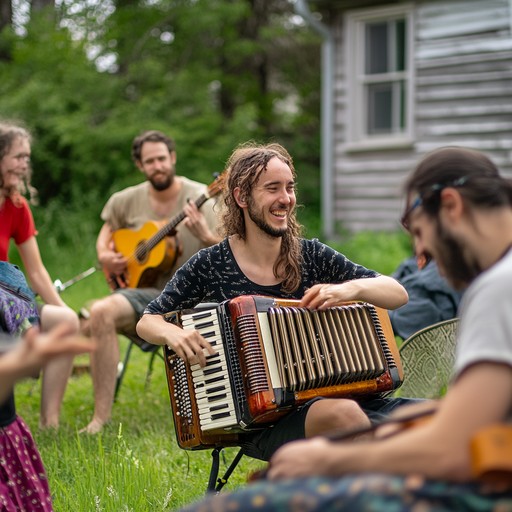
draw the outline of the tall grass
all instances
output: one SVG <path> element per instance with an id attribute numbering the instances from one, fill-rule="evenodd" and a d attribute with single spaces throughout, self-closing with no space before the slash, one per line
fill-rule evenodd
<path id="1" fill-rule="evenodd" d="M 134 348 L 117 401 L 114 405 L 112 421 L 100 435 L 92 436 L 77 433 L 89 421 L 93 410 L 91 378 L 87 372 L 71 377 L 65 396 L 61 418 L 61 428 L 57 431 L 38 431 L 38 413 L 40 398 L 39 382 L 35 380 L 24 381 L 16 387 L 17 411 L 30 426 L 44 460 L 57 512 L 125 511 L 144 512 L 176 509 L 199 498 L 204 494 L 208 480 L 211 459 L 210 450 L 186 451 L 177 447 L 163 363 L 157 360 L 149 385 L 144 386 L 149 354 Z M 60 207 L 35 209 L 36 220 L 40 233 L 39 242 L 44 260 L 53 279 L 67 280 L 95 264 L 94 242 L 99 224 L 88 210 L 67 215 L 61 220 L 58 214 Z M 363 233 L 331 244 L 351 259 L 386 274 L 391 273 L 403 258 L 409 255 L 408 239 L 403 234 Z M 63 292 L 63 299 L 77 310 L 89 300 L 109 293 L 102 274 L 98 271 Z M 262 462 L 244 457 L 229 480 L 226 490 L 245 484 L 248 474 L 262 467 Z M 221 459 L 221 476 L 236 453 L 236 448 L 226 448 Z M 77 368 L 88 364 L 87 355 L 77 358 Z M 317 222 L 307 232 L 308 236 L 318 236 Z M 126 350 L 127 340 L 120 337 L 122 351 Z M 13 260 L 19 261 L 13 251 Z"/>

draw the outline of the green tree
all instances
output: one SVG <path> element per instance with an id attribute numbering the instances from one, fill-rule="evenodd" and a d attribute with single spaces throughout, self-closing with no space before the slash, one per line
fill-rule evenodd
<path id="1" fill-rule="evenodd" d="M 99 2 L 62 0 L 56 4 L 52 1 L 33 3 L 30 18 L 23 31 L 14 32 L 5 27 L 0 34 L 0 47 L 8 50 L 9 59 L 0 60 L 0 115 L 22 118 L 34 132 L 35 142 L 33 149 L 34 183 L 39 190 L 42 204 L 57 200 L 73 207 L 88 208 L 96 219 L 103 203 L 111 192 L 142 178 L 134 169 L 129 156 L 130 141 L 136 133 L 149 128 L 163 129 L 177 140 L 179 172 L 209 182 L 213 172 L 221 170 L 233 147 L 249 139 L 281 141 L 295 157 L 300 174 L 300 198 L 311 207 L 318 206 L 319 114 L 319 40 L 309 29 L 293 22 L 293 7 L 288 0 L 120 0 Z"/>

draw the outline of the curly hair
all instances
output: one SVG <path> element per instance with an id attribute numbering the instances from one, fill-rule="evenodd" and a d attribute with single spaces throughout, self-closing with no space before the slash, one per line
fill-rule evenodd
<path id="1" fill-rule="evenodd" d="M 30 132 L 18 122 L 8 121 L 0 121 L 0 161 L 8 153 L 16 139 L 24 138 L 31 144 L 32 138 Z M 29 203 L 33 204 L 37 204 L 37 190 L 31 184 L 32 168 L 29 166 L 26 174 L 20 182 L 19 186 L 15 188 L 6 191 L 8 197 L 10 197 L 14 204 L 19 205 L 21 200 L 22 195 L 28 193 L 29 197 Z M 2 175 L 0 173 L 0 189 L 4 186 Z"/>
<path id="2" fill-rule="evenodd" d="M 252 189 L 260 177 L 267 169 L 268 162 L 273 158 L 277 158 L 290 167 L 294 179 L 297 177 L 292 158 L 284 147 L 277 143 L 259 144 L 252 142 L 247 142 L 237 147 L 233 152 L 228 160 L 227 167 L 227 185 L 224 192 L 224 201 L 225 207 L 222 214 L 222 231 L 225 236 L 237 235 L 245 241 L 246 231 L 243 211 L 236 201 L 233 192 L 238 187 L 242 197 L 251 197 Z M 280 253 L 273 269 L 275 277 L 284 276 L 282 287 L 284 292 L 291 293 L 299 287 L 301 279 L 301 269 L 302 261 L 300 239 L 303 229 L 296 217 L 296 207 L 288 215 L 288 228 L 283 236 Z"/>

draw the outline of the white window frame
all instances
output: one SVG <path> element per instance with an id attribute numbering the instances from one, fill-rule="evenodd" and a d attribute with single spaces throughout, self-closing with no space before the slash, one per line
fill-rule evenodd
<path id="1" fill-rule="evenodd" d="M 372 149 L 410 147 L 414 144 L 414 129 L 413 125 L 414 115 L 414 81 L 413 48 L 414 38 L 413 5 L 408 3 L 402 5 L 384 8 L 355 10 L 347 13 L 345 20 L 346 34 L 346 55 L 347 105 L 347 145 L 346 149 L 355 151 Z M 405 70 L 376 75 L 365 75 L 365 28 L 367 24 L 380 21 L 389 21 L 397 18 L 404 18 L 406 26 L 405 53 Z M 386 134 L 366 134 L 367 107 L 366 103 L 365 86 L 373 81 L 380 81 L 384 78 L 392 81 L 405 80 L 405 109 L 404 130 L 399 132 Z"/>

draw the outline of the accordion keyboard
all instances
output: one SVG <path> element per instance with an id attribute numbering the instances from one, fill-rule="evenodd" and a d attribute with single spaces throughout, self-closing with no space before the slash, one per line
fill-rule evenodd
<path id="1" fill-rule="evenodd" d="M 212 309 L 182 316 L 182 325 L 184 329 L 196 329 L 218 352 L 214 355 L 207 355 L 207 364 L 202 369 L 199 364 L 191 365 L 191 372 L 199 418 L 200 428 L 204 431 L 219 429 L 237 425 L 234 401 L 230 383 L 229 374 L 225 351 L 222 342 L 221 333 L 216 309 Z"/>

